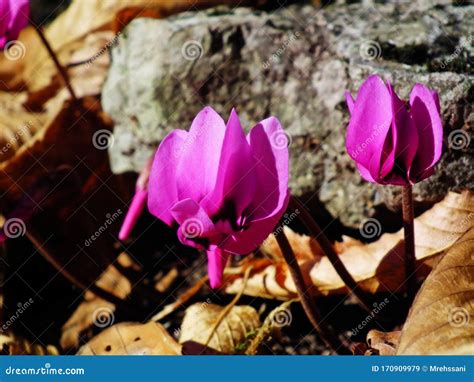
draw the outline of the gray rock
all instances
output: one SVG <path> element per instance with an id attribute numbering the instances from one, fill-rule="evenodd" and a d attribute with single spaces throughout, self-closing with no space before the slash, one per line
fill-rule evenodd
<path id="1" fill-rule="evenodd" d="M 376 72 L 392 82 L 400 96 L 407 97 L 414 83 L 422 82 L 439 92 L 445 128 L 446 148 L 435 175 L 415 187 L 416 200 L 426 205 L 441 200 L 448 190 L 474 189 L 473 145 L 461 144 L 461 139 L 470 140 L 474 122 L 473 103 L 472 32 L 474 28 L 474 6 L 453 6 L 441 1 L 421 1 L 404 4 L 338 4 L 319 10 L 309 6 L 293 6 L 268 13 L 241 9 L 218 8 L 206 11 L 183 14 L 166 20 L 140 19 L 134 21 L 126 28 L 112 52 L 113 61 L 103 92 L 103 107 L 115 121 L 115 144 L 109 149 L 113 172 L 139 171 L 159 142 L 169 131 L 176 128 L 187 129 L 196 113 L 205 105 L 211 105 L 225 117 L 236 106 L 244 125 L 250 128 L 256 122 L 270 115 L 278 116 L 291 138 L 291 186 L 293 194 L 319 198 L 330 212 L 348 226 L 356 226 L 380 206 L 398 209 L 399 188 L 372 185 L 362 180 L 345 150 L 344 140 L 348 117 L 343 92 L 349 88 L 354 94 L 368 74 Z"/>

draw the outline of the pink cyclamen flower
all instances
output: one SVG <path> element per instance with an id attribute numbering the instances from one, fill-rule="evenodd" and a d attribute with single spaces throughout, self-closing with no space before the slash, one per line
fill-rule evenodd
<path id="1" fill-rule="evenodd" d="M 28 25 L 29 11 L 29 0 L 0 0 L 0 49 L 3 49 L 8 42 L 17 39 L 20 32 Z"/>
<path id="2" fill-rule="evenodd" d="M 355 101 L 350 94 L 346 93 L 347 104 L 351 115 L 346 137 L 346 147 L 349 154 L 355 162 L 362 177 L 368 181 L 382 184 L 403 185 L 414 184 L 432 175 L 436 164 L 441 157 L 443 132 L 438 95 L 421 84 L 416 84 L 412 89 L 408 105 L 398 97 L 390 83 L 385 84 L 378 76 L 372 75 L 362 85 Z"/>
<path id="3" fill-rule="evenodd" d="M 234 109 L 226 125 L 221 117 L 211 107 L 205 107 L 195 118 L 189 131 L 175 130 L 166 136 L 156 153 L 150 176 L 148 205 L 150 212 L 170 226 L 178 227 L 178 238 L 182 243 L 207 252 L 210 283 L 213 288 L 221 286 L 223 271 L 230 254 L 245 255 L 256 249 L 272 231 L 285 211 L 289 198 L 288 184 L 289 170 L 289 157 L 285 134 L 278 120 L 272 117 L 259 122 L 246 137 Z"/>

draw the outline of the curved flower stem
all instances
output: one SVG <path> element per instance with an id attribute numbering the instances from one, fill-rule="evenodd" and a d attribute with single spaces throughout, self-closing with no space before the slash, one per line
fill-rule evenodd
<path id="1" fill-rule="evenodd" d="M 412 186 L 408 185 L 403 187 L 402 192 L 402 208 L 404 232 L 405 248 L 405 281 L 407 289 L 407 294 L 410 301 L 413 299 L 416 289 L 415 262 L 416 262 L 415 251 L 414 224 L 414 212 L 413 201 Z"/>
<path id="2" fill-rule="evenodd" d="M 343 281 L 349 290 L 353 292 L 358 299 L 361 305 L 367 312 L 371 311 L 370 305 L 371 305 L 370 299 L 360 288 L 360 287 L 348 271 L 342 262 L 339 256 L 335 251 L 331 243 L 316 222 L 308 212 L 303 204 L 295 197 L 291 197 L 290 202 L 290 206 L 300 211 L 301 215 L 301 219 L 304 224 L 317 241 L 340 277 Z"/>
<path id="3" fill-rule="evenodd" d="M 37 33 L 43 44 L 47 50 L 57 69 L 71 96 L 74 101 L 77 101 L 78 99 L 72 87 L 70 79 L 66 71 L 60 63 L 55 53 L 46 37 L 43 32 L 39 26 L 33 25 L 33 26 Z"/>
<path id="4" fill-rule="evenodd" d="M 276 239 L 281 249 L 284 258 L 288 266 L 304 310 L 307 316 L 319 335 L 330 349 L 337 354 L 350 354 L 348 349 L 327 326 L 322 324 L 322 317 L 320 312 L 311 296 L 311 291 L 312 285 L 307 286 L 304 279 L 290 244 L 282 229 L 276 235 Z"/>

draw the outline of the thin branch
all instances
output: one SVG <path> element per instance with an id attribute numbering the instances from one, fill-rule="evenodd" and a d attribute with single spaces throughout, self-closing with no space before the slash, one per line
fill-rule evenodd
<path id="1" fill-rule="evenodd" d="M 335 251 L 333 246 L 319 226 L 306 209 L 306 208 L 296 197 L 291 197 L 290 204 L 291 208 L 298 209 L 301 213 L 300 218 L 306 227 L 314 237 L 342 280 L 350 291 L 357 297 L 362 307 L 368 312 L 370 312 L 371 299 L 364 293 L 343 264 L 339 256 Z"/>
<path id="2" fill-rule="evenodd" d="M 244 292 L 252 269 L 251 265 L 245 272 L 241 289 L 237 295 L 233 299 L 221 312 L 210 332 L 205 343 L 205 346 L 208 346 L 213 336 L 216 332 L 218 328 L 227 315 L 229 314 L 231 310 L 237 303 L 240 299 Z"/>
<path id="3" fill-rule="evenodd" d="M 331 330 L 331 329 L 322 323 L 322 316 L 313 299 L 311 291 L 312 285 L 306 285 L 302 274 L 290 244 L 282 229 L 276 234 L 276 239 L 281 249 L 284 258 L 287 263 L 303 308 L 309 320 L 319 335 L 330 349 L 337 354 L 350 354 L 348 349 Z"/>
<path id="4" fill-rule="evenodd" d="M 116 307 L 126 307 L 126 302 L 122 299 L 94 284 L 87 286 L 71 273 L 66 270 L 51 254 L 44 244 L 41 244 L 41 241 L 37 235 L 32 229 L 28 228 L 26 231 L 26 236 L 36 248 L 41 255 L 51 264 L 57 269 L 60 274 L 77 287 L 82 290 L 89 290 L 97 296 L 116 305 Z"/>
<path id="5" fill-rule="evenodd" d="M 43 44 L 47 50 L 57 69 L 70 94 L 74 101 L 77 101 L 78 99 L 72 87 L 70 79 L 66 71 L 60 63 L 57 56 L 43 32 L 41 27 L 33 26 L 36 31 Z"/>

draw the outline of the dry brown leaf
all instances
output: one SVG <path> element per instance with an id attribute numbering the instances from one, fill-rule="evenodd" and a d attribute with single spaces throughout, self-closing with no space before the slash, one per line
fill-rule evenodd
<path id="1" fill-rule="evenodd" d="M 387 291 L 395 292 L 403 290 L 404 270 L 404 253 L 403 230 L 393 233 L 385 233 L 375 243 L 366 244 L 354 239 L 345 237 L 343 243 L 336 243 L 335 247 L 347 269 L 364 290 L 371 293 Z M 451 192 L 439 203 L 415 219 L 417 277 L 425 277 L 443 254 L 465 231 L 474 226 L 474 193 L 466 191 L 460 194 Z M 296 290 L 285 262 L 280 258 L 276 260 L 268 259 L 255 259 L 250 257 L 235 268 L 229 269 L 232 274 L 226 277 L 224 287 L 227 293 L 238 293 L 242 287 L 242 275 L 250 265 L 254 268 L 249 279 L 244 294 L 269 298 L 288 299 L 296 296 Z M 327 257 L 319 257 L 317 251 L 312 250 L 306 257 L 299 252 L 299 262 L 305 276 L 310 278 L 317 292 L 324 295 L 346 293 L 346 288 Z M 290 244 L 301 252 L 301 248 L 307 247 L 308 237 L 289 234 Z M 274 250 L 273 255 L 278 257 L 278 252 Z M 284 233 L 289 233 L 290 229 L 286 228 Z"/>
<path id="2" fill-rule="evenodd" d="M 150 319 L 153 321 L 159 321 L 175 311 L 183 305 L 187 303 L 190 299 L 196 295 L 202 287 L 206 284 L 208 280 L 208 276 L 205 276 L 196 282 L 196 283 L 179 295 L 175 301 L 165 306 L 157 313 Z"/>
<path id="3" fill-rule="evenodd" d="M 166 275 L 160 274 L 155 277 L 156 282 L 155 283 L 155 290 L 156 290 L 160 293 L 165 293 L 175 281 L 179 275 L 179 270 L 175 267 L 173 267 Z"/>
<path id="4" fill-rule="evenodd" d="M 150 321 L 146 324 L 126 322 L 115 325 L 105 330 L 79 349 L 78 355 L 181 355 L 181 347 L 171 335 L 166 330 L 161 324 Z"/>
<path id="5" fill-rule="evenodd" d="M 220 4 L 255 5 L 255 1 L 217 0 L 90 0 L 74 0 L 69 7 L 52 22 L 45 30 L 45 34 L 63 66 L 68 66 L 74 63 L 78 55 L 78 51 L 87 52 L 86 59 L 94 57 L 106 46 L 107 42 L 99 45 L 101 40 L 94 35 L 106 32 L 113 33 L 106 39 L 113 40 L 115 34 L 123 29 L 135 17 L 150 17 L 161 18 L 183 11 L 209 7 Z M 15 67 L 10 67 L 11 73 L 0 73 L 0 78 L 10 78 L 22 71 L 22 83 L 26 83 L 30 92 L 43 92 L 48 89 L 50 94 L 54 94 L 58 87 L 62 87 L 55 68 L 45 49 L 30 27 L 23 31 L 19 39 L 25 48 L 23 59 L 15 61 Z M 11 84 L 17 86 L 20 81 L 17 74 Z M 0 66 L 11 64 L 4 57 L 0 62 Z M 100 72 L 101 79 L 95 78 L 100 84 L 107 71 Z M 71 72 L 72 78 L 80 73 Z"/>
<path id="6" fill-rule="evenodd" d="M 6 333 L 4 334 L 0 334 L 0 354 L 5 355 L 59 355 L 58 349 L 52 345 L 44 345 L 37 343 L 32 343 L 11 333 Z"/>
<path id="7" fill-rule="evenodd" d="M 379 355 L 395 355 L 396 351 L 400 338 L 401 331 L 385 332 L 374 330 L 370 330 L 367 335 L 367 343 L 371 349 L 366 350 L 371 354 L 375 353 Z"/>
<path id="8" fill-rule="evenodd" d="M 26 92 L 14 93 L 4 92 L 0 92 L 0 162 L 3 162 L 14 156 L 15 152 L 33 136 L 43 125 L 47 117 L 47 112 L 29 112 L 23 105 L 27 98 Z"/>
<path id="9" fill-rule="evenodd" d="M 319 259 L 324 255 L 319 245 L 315 239 L 309 236 L 299 234 L 293 231 L 288 227 L 284 225 L 283 230 L 291 245 L 296 258 L 300 264 L 306 261 L 312 261 L 316 259 Z M 272 259 L 280 260 L 283 256 L 280 248 L 274 235 L 270 235 L 263 243 L 260 248 L 262 252 Z"/>
<path id="10" fill-rule="evenodd" d="M 60 344 L 63 349 L 74 348 L 78 347 L 83 337 L 90 338 L 94 332 L 94 326 L 96 330 L 104 328 L 113 324 L 114 320 L 114 316 L 116 308 L 114 304 L 96 296 L 92 292 L 87 291 L 84 297 L 84 301 L 79 305 L 71 316 L 61 329 L 61 335 Z M 101 276 L 97 282 L 96 285 L 120 298 L 126 298 L 131 291 L 131 282 L 118 271 L 115 266 L 111 265 Z M 118 263 L 127 268 L 132 267 L 131 260 L 125 253 L 122 253 L 117 260 Z"/>
<path id="11" fill-rule="evenodd" d="M 360 342 L 353 342 L 351 345 L 351 351 L 353 355 L 370 355 L 365 353 L 368 351 L 368 347 L 367 344 Z"/>
<path id="12" fill-rule="evenodd" d="M 20 198 L 26 189 L 30 188 L 38 179 L 61 166 L 69 166 L 75 169 L 81 161 L 90 169 L 96 169 L 108 161 L 107 151 L 98 149 L 92 144 L 94 133 L 99 130 L 111 130 L 111 122 L 101 110 L 99 100 L 88 96 L 78 105 L 67 102 L 63 103 L 52 100 L 51 108 L 48 112 L 47 121 L 39 129 L 34 136 L 19 148 L 10 159 L 0 162 L 0 189 L 3 195 L 1 202 L 2 208 L 4 203 L 12 203 Z M 86 169 L 84 176 L 90 176 L 91 171 Z"/>
<path id="13" fill-rule="evenodd" d="M 428 277 L 416 297 L 402 331 L 397 354 L 402 355 L 474 355 L 474 227 L 467 231 L 450 249 Z"/>
<path id="14" fill-rule="evenodd" d="M 246 339 L 246 335 L 260 327 L 260 322 L 258 314 L 254 308 L 250 306 L 234 306 L 216 329 L 211 339 L 208 344 L 208 346 L 221 352 L 227 354 L 235 353 L 237 346 Z M 205 345 L 224 307 L 204 302 L 194 304 L 187 308 L 181 327 L 179 342 L 182 343 L 189 341 L 193 341 Z"/>

